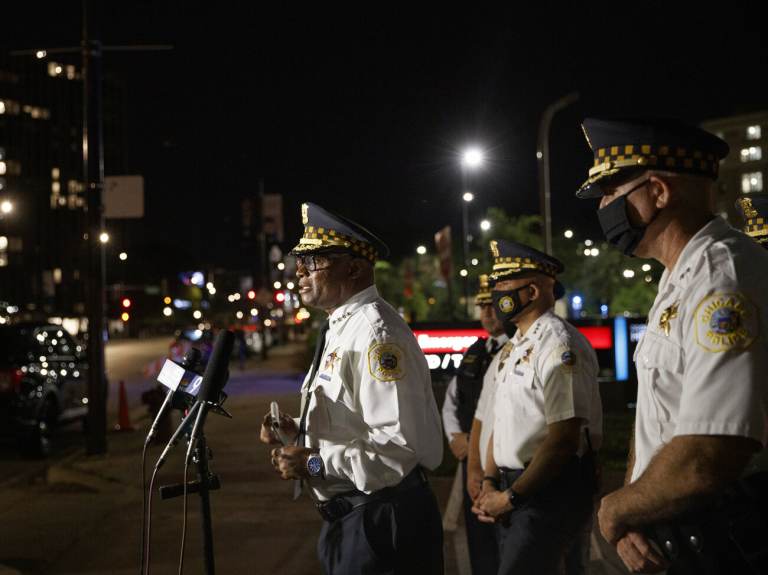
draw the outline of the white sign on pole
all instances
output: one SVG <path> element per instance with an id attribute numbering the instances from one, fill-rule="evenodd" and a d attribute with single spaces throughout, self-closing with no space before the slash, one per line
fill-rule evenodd
<path id="1" fill-rule="evenodd" d="M 104 208 L 104 217 L 113 219 L 142 218 L 144 214 L 144 181 L 141 175 L 126 175 L 124 176 L 108 176 L 104 178 L 104 186 L 102 199 Z"/>

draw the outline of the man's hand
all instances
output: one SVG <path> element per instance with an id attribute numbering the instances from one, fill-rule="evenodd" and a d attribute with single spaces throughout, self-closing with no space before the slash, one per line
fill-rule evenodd
<path id="1" fill-rule="evenodd" d="M 623 494 L 624 488 L 609 494 L 602 498 L 598 514 L 598 520 L 601 533 L 606 540 L 614 546 L 627 532 L 629 528 L 624 522 L 617 512 L 617 505 Z"/>
<path id="2" fill-rule="evenodd" d="M 467 483 L 466 487 L 472 501 L 475 501 L 481 493 L 483 478 L 483 472 L 482 468 L 468 466 L 467 471 Z"/>
<path id="3" fill-rule="evenodd" d="M 472 510 L 478 517 L 479 521 L 485 523 L 494 523 L 508 513 L 513 509 L 506 491 L 500 491 L 493 487 L 490 482 L 485 481 L 480 495 L 473 505 Z"/>
<path id="4" fill-rule="evenodd" d="M 669 563 L 666 560 L 651 544 L 642 533 L 634 531 L 627 531 L 625 535 L 619 540 L 616 546 L 618 554 L 626 566 L 631 572 L 640 573 L 657 573 L 663 571 L 669 567 Z"/>
<path id="5" fill-rule="evenodd" d="M 272 417 L 268 412 L 263 419 L 260 434 L 260 438 L 261 442 L 272 445 L 281 443 L 272 427 Z M 287 438 L 294 443 L 298 433 L 298 429 L 293 418 L 286 414 L 281 412 L 280 415 L 280 429 Z"/>
<path id="6" fill-rule="evenodd" d="M 293 446 L 285 446 L 276 448 L 271 451 L 271 462 L 276 471 L 280 474 L 282 479 L 296 479 L 309 478 L 307 467 L 307 460 L 312 451 L 308 448 Z"/>
<path id="7" fill-rule="evenodd" d="M 469 435 L 466 433 L 453 433 L 449 446 L 454 456 L 460 461 L 464 460 L 466 458 L 468 451 L 468 439 Z"/>

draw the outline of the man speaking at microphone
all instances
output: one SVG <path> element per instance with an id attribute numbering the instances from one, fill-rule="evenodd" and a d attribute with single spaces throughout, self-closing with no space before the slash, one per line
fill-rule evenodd
<path id="1" fill-rule="evenodd" d="M 374 262 L 389 253 L 385 244 L 367 230 L 314 204 L 302 205 L 304 235 L 291 253 L 296 256 L 299 292 L 304 304 L 327 311 L 328 320 L 321 329 L 312 365 L 302 387 L 302 414 L 298 420 L 281 416 L 280 429 L 295 444 L 272 450 L 272 464 L 283 479 L 303 480 L 324 520 L 318 545 L 318 555 L 326 574 L 377 574 L 442 573 L 442 525 L 436 501 L 423 470 L 436 468 L 443 456 L 440 417 L 433 394 L 428 365 L 409 327 L 393 308 L 380 297 L 374 284 Z M 267 415 L 261 430 L 262 442 L 278 443 Z"/>

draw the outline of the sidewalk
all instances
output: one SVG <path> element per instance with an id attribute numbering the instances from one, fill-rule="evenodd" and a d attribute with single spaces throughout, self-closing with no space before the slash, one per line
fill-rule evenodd
<path id="1" fill-rule="evenodd" d="M 242 372 L 232 363 L 227 406 L 234 419 L 210 416 L 205 433 L 214 455 L 210 468 L 221 477 L 222 490 L 211 493 L 216 566 L 219 573 L 314 575 L 320 572 L 314 551 L 321 521 L 307 497 L 292 502 L 292 483 L 278 480 L 269 463 L 269 448 L 257 442 L 261 418 L 274 398 L 286 412 L 298 414 L 300 375 L 306 367 L 305 347 L 297 344 L 271 350 L 271 357 L 264 363 L 250 362 Z M 4 525 L 0 545 L 0 575 L 12 574 L 35 575 L 124 575 L 138 573 L 142 500 L 140 458 L 148 420 L 145 414 L 140 420 L 132 420 L 138 431 L 110 434 L 108 455 L 90 458 L 78 452 L 48 466 L 32 477 L 5 486 L 0 491 L 0 524 Z M 182 531 L 182 498 L 162 502 L 156 494 L 153 501 L 151 573 L 176 574 Z M 202 573 L 202 551 L 198 496 L 189 495 L 185 568 L 186 573 Z M 181 482 L 183 476 L 181 444 L 158 476 L 157 485 Z M 432 477 L 431 482 L 443 507 L 447 501 L 453 477 Z M 452 535 L 446 534 L 446 574 L 457 574 Z M 591 572 L 603 575 L 626 572 L 605 567 L 611 563 L 601 559 Z M 153 466 L 160 448 L 150 449 L 148 468 Z M 603 553 L 603 545 L 593 546 L 593 553 Z"/>

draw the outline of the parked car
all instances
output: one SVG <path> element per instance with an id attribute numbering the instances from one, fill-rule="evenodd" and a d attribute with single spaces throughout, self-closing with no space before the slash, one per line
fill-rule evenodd
<path id="1" fill-rule="evenodd" d="M 15 435 L 22 450 L 29 455 L 43 456 L 49 453 L 52 433 L 61 424 L 84 420 L 87 413 L 87 360 L 84 346 L 60 326 L 42 323 L 22 323 L 10 325 L 0 325 L 0 428 Z"/>

